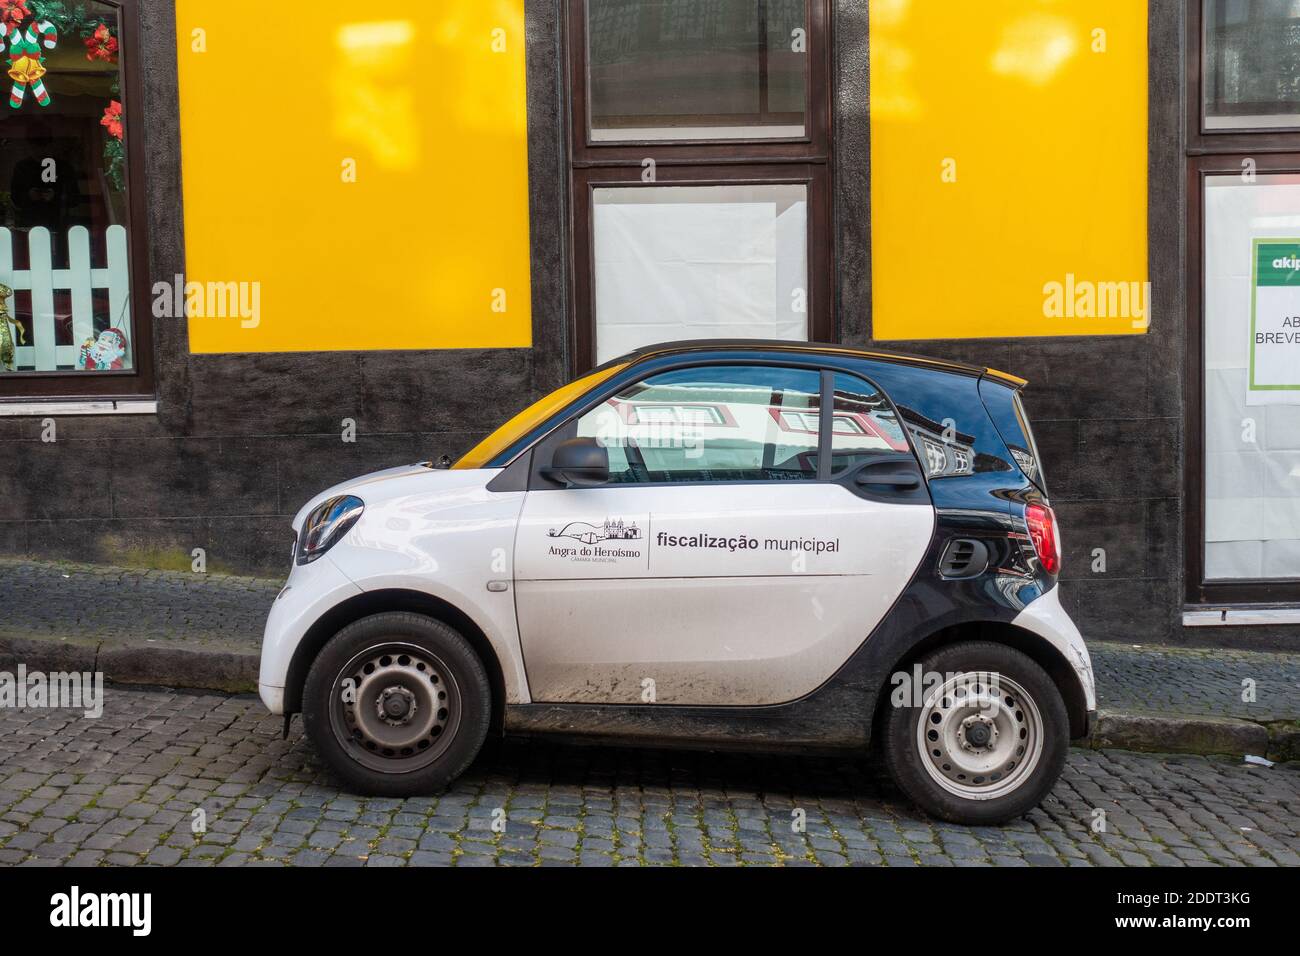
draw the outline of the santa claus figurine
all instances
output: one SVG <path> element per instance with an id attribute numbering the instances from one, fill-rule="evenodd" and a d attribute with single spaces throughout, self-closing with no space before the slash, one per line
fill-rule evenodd
<path id="1" fill-rule="evenodd" d="M 82 370 L 97 371 L 122 370 L 125 366 L 125 359 L 127 348 L 127 340 L 123 332 L 116 328 L 109 328 L 100 334 L 97 339 L 88 339 L 82 346 L 79 354 L 78 368 Z"/>

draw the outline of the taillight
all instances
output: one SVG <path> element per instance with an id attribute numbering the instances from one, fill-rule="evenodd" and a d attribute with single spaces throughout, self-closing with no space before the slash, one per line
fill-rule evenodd
<path id="1" fill-rule="evenodd" d="M 1055 516 L 1051 508 L 1040 503 L 1031 503 L 1026 505 L 1025 518 L 1029 533 L 1040 565 L 1044 572 L 1054 576 L 1060 573 L 1061 561 L 1060 543 Z"/>

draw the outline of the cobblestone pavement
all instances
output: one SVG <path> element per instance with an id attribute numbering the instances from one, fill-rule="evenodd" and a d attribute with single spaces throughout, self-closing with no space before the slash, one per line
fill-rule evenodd
<path id="1" fill-rule="evenodd" d="M 102 641 L 156 641 L 197 644 L 215 641 L 242 643 L 255 651 L 259 646 L 266 617 L 283 582 L 274 580 L 226 575 L 128 569 L 105 566 L 0 559 L 0 605 L 6 612 L 0 627 L 6 633 L 36 636 L 42 634 Z"/>
<path id="2" fill-rule="evenodd" d="M 1201 716 L 1236 717 L 1259 721 L 1300 720 L 1300 654 L 1273 653 L 1220 649 L 1203 649 L 1092 643 L 1090 649 L 1097 683 L 1099 708 L 1115 711 L 1182 714 Z M 1242 701 L 1244 680 L 1254 681 L 1254 701 Z"/>
<path id="3" fill-rule="evenodd" d="M 278 580 L 0 559 L 0 606 L 7 610 L 0 622 L 0 635 L 65 637 L 106 642 L 154 641 L 186 646 L 213 644 L 257 654 L 267 613 L 281 584 Z M 1300 654 L 1291 654 L 1092 643 L 1101 708 L 1205 716 L 1232 716 L 1258 720 L 1300 720 Z M 1246 703 L 1241 700 L 1243 677 L 1256 681 L 1256 702 Z"/>
<path id="4" fill-rule="evenodd" d="M 317 865 L 847 865 L 1296 865 L 1300 858 L 1300 764 L 1262 769 L 1224 760 L 1073 750 L 1064 777 L 1040 810 L 1006 827 L 965 828 L 924 819 L 861 762 L 577 747 L 515 741 L 495 745 L 445 794 L 417 799 L 362 799 L 340 793 L 296 728 L 288 742 L 255 698 L 109 688 L 104 715 L 92 720 L 70 711 L 0 710 L 0 864 Z M 205 832 L 193 833 L 197 810 L 203 810 Z M 802 810 L 805 832 L 795 831 Z"/>
<path id="5" fill-rule="evenodd" d="M 146 571 L 92 564 L 19 561 L 0 557 L 0 606 L 6 610 L 0 631 L 10 635 L 70 637 L 85 641 L 156 641 L 199 646 L 215 640 L 256 650 L 261 644 L 261 630 L 282 583 L 276 580 L 176 571 Z"/>

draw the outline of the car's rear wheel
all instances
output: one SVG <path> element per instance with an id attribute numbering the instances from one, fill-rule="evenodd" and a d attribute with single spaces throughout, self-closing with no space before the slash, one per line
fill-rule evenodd
<path id="1" fill-rule="evenodd" d="M 303 719 L 308 734 L 324 760 L 353 789 L 370 795 L 409 796 L 438 791 L 459 776 L 477 756 L 487 733 L 491 711 L 491 690 L 483 664 L 467 641 L 450 626 L 421 615 L 395 612 L 367 617 L 344 628 L 324 647 L 309 671 L 303 695 Z"/>
<path id="2" fill-rule="evenodd" d="M 1047 673 L 1024 653 L 1001 644 L 969 641 L 943 647 L 919 661 L 926 682 L 921 690 L 901 701 L 890 700 L 884 726 L 883 755 L 892 778 L 907 795 L 931 815 L 954 822 L 970 824 L 996 824 L 1018 817 L 1038 805 L 1055 784 L 1063 769 L 1069 746 L 1069 719 L 1061 694 Z"/>

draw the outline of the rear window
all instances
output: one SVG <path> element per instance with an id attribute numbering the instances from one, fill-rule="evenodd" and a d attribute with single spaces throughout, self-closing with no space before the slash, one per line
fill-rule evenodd
<path id="1" fill-rule="evenodd" d="M 1047 495 L 1047 487 L 1036 443 L 1019 392 L 1014 389 L 985 379 L 980 382 L 980 394 L 990 415 L 1013 459 L 1024 475 Z"/>

